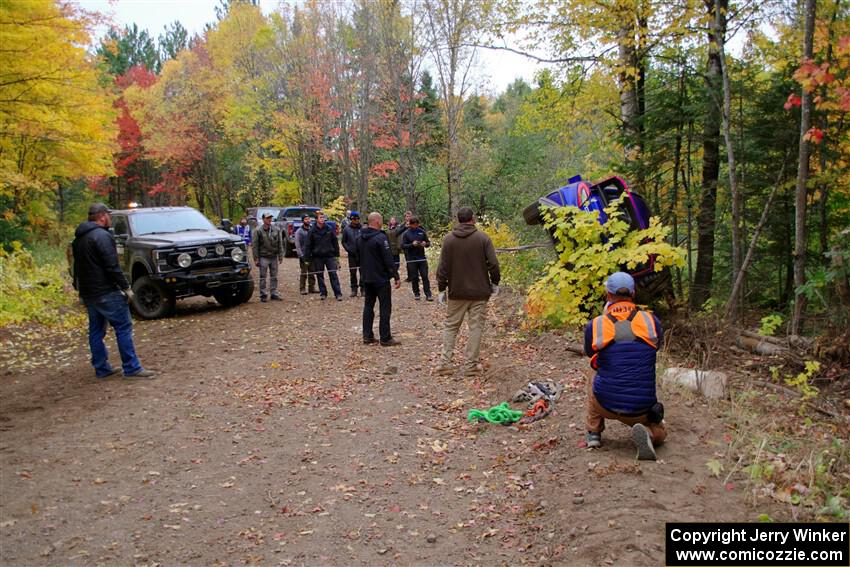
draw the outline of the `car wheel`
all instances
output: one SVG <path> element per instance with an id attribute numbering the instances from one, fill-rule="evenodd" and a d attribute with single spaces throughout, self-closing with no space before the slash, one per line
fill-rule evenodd
<path id="1" fill-rule="evenodd" d="M 535 201 L 535 202 L 525 208 L 522 213 L 524 219 L 527 225 L 536 225 L 541 224 L 540 212 L 539 205 L 540 207 L 539 201 Z"/>
<path id="2" fill-rule="evenodd" d="M 287 240 L 284 244 L 284 256 L 287 257 L 292 257 L 296 256 L 296 252 L 293 246 Z"/>
<path id="3" fill-rule="evenodd" d="M 215 289 L 213 295 L 220 304 L 226 307 L 232 307 L 246 302 L 252 297 L 254 290 L 254 282 L 252 278 L 235 283 L 226 285 Z"/>
<path id="4" fill-rule="evenodd" d="M 672 275 L 669 268 L 665 268 L 659 272 L 654 272 L 643 277 L 636 281 L 636 299 L 638 303 L 649 304 L 654 303 L 663 297 L 674 297 Z"/>
<path id="5" fill-rule="evenodd" d="M 137 279 L 133 284 L 134 299 L 132 303 L 133 308 L 137 315 L 144 319 L 155 319 L 168 316 L 173 313 L 175 305 L 175 296 L 164 284 L 148 276 L 144 276 Z"/>

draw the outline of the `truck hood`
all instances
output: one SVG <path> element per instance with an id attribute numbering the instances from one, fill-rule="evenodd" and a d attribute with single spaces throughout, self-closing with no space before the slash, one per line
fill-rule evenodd
<path id="1" fill-rule="evenodd" d="M 205 244 L 226 243 L 239 243 L 243 241 L 240 236 L 231 234 L 221 230 L 192 230 L 194 231 L 160 233 L 143 235 L 133 238 L 133 242 L 147 245 L 155 247 L 179 247 Z"/>

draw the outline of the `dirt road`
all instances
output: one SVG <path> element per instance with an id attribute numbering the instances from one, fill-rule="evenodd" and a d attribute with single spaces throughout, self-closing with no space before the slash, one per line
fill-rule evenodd
<path id="1" fill-rule="evenodd" d="M 4 565 L 498 565 L 534 563 L 561 565 L 658 565 L 663 563 L 664 521 L 749 520 L 756 514 L 745 506 L 738 488 L 723 487 L 704 465 L 722 446 L 723 430 L 715 410 L 673 392 L 664 392 L 670 436 L 656 463 L 636 462 L 626 427 L 609 423 L 602 450 L 582 449 L 584 360 L 568 352 L 551 336 L 523 339 L 517 331 L 517 302 L 504 294 L 492 302 L 483 350 L 488 369 L 482 380 L 431 375 L 439 347 L 442 310 L 436 303 L 414 302 L 408 286 L 394 293 L 393 330 L 402 347 L 363 346 L 360 330 L 362 299 L 348 299 L 340 303 L 296 294 L 296 261 L 287 259 L 282 268 L 284 301 L 225 309 L 202 299 L 181 302 L 173 319 L 136 323 L 136 343 L 143 364 L 162 373 L 158 380 L 136 383 L 95 380 L 82 333 L 74 344 L 47 340 L 32 368 L 0 368 L 0 547 Z M 466 411 L 502 402 L 530 379 L 556 380 L 567 387 L 555 415 L 525 428 L 467 424 Z"/>

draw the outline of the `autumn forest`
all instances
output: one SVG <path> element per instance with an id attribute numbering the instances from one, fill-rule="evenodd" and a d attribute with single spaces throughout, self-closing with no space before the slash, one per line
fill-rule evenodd
<path id="1" fill-rule="evenodd" d="M 251 0 L 222 0 L 204 34 L 191 35 L 176 21 L 156 37 L 134 26 L 118 28 L 69 1 L 32 0 L 0 3 L 0 238 L 5 249 L 63 243 L 87 204 L 97 198 L 113 206 L 189 204 L 215 220 L 240 218 L 249 205 L 309 203 L 325 206 L 342 196 L 347 208 L 398 214 L 410 208 L 438 233 L 460 204 L 507 225 L 517 245 L 543 240 L 540 228 L 524 226 L 521 210 L 577 173 L 590 180 L 617 173 L 646 199 L 685 258 L 673 271 L 674 292 L 691 307 L 740 317 L 750 308 L 779 318 L 788 334 L 811 333 L 846 325 L 850 308 L 847 265 L 850 257 L 850 6 L 845 0 L 781 0 L 765 2 L 616 0 L 608 3 L 501 0 L 372 0 L 293 2 L 266 14 Z M 475 74 L 481 51 L 507 49 L 546 64 L 530 84 L 520 79 L 495 95 Z"/>

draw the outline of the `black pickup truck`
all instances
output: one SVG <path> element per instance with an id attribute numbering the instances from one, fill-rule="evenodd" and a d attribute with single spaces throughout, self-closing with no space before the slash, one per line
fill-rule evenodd
<path id="1" fill-rule="evenodd" d="M 112 227 L 122 268 L 132 286 L 135 296 L 132 307 L 139 316 L 146 319 L 165 317 L 173 312 L 176 299 L 199 295 L 213 297 L 224 306 L 234 306 L 248 301 L 255 290 L 245 245 L 239 236 L 217 229 L 201 212 L 189 207 L 154 207 L 111 211 Z"/>

